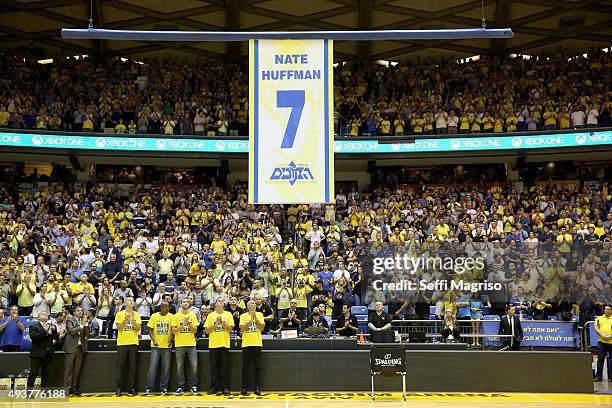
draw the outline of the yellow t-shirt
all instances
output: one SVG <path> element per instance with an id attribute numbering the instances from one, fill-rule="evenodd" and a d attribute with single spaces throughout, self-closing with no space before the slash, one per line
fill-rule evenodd
<path id="1" fill-rule="evenodd" d="M 0 112 L 0 126 L 7 126 L 10 117 L 10 113 L 7 111 L 2 111 L 4 112 Z"/>
<path id="2" fill-rule="evenodd" d="M 28 286 L 36 294 L 36 287 L 34 282 L 30 281 L 28 285 L 21 283 L 17 288 L 24 288 L 18 297 L 18 305 L 22 307 L 33 307 L 33 301 L 34 295 L 28 290 Z"/>
<path id="3" fill-rule="evenodd" d="M 214 329 L 209 335 L 209 348 L 230 348 L 230 336 L 229 332 L 222 327 L 216 327 L 215 324 L 216 319 L 220 316 L 223 322 L 233 327 L 234 321 L 232 314 L 227 311 L 222 312 L 224 313 L 218 314 L 215 310 L 208 315 L 204 325 L 205 328 L 209 328 L 214 327 Z"/>
<path id="4" fill-rule="evenodd" d="M 608 317 L 601 315 L 595 319 L 595 324 L 603 334 L 608 335 L 612 335 L 612 316 Z M 598 341 L 604 343 L 608 344 L 612 344 L 612 339 L 604 339 L 600 336 L 598 336 Z"/>
<path id="5" fill-rule="evenodd" d="M 153 330 L 158 344 L 157 348 L 165 349 L 169 348 L 169 344 L 171 333 L 170 329 L 173 316 L 170 312 L 163 317 L 159 312 L 153 314 L 150 318 L 148 322 L 147 327 Z M 153 345 L 153 341 L 151 341 L 151 347 L 156 347 Z"/>
<path id="6" fill-rule="evenodd" d="M 248 325 L 246 331 L 243 332 L 242 337 L 242 347 L 262 347 L 262 339 L 261 332 L 258 328 L 256 322 L 259 321 L 260 325 L 264 325 L 264 318 L 262 312 L 256 312 L 255 317 L 256 321 L 251 321 L 252 317 L 249 313 L 243 313 L 240 317 L 240 326 L 247 324 Z"/>
<path id="7" fill-rule="evenodd" d="M 189 318 L 192 326 L 197 327 L 198 325 L 198 320 L 196 315 L 192 312 L 184 313 L 180 311 L 173 315 L 172 320 L 171 326 L 179 328 L 178 332 L 176 332 L 174 337 L 175 339 L 174 343 L 176 347 L 191 347 L 196 346 L 196 342 L 195 335 L 191 333 L 190 329 L 184 322 L 185 318 Z"/>
<path id="8" fill-rule="evenodd" d="M 138 345 L 138 335 L 139 333 L 134 330 L 133 324 L 130 323 L 123 326 L 123 330 L 118 330 L 117 341 L 117 346 L 132 345 Z M 117 325 L 117 327 L 126 320 L 127 312 L 124 310 L 117 313 L 115 318 L 115 322 Z M 141 324 L 141 318 L 139 314 L 135 311 L 133 311 L 134 319 L 138 324 Z"/>
<path id="9" fill-rule="evenodd" d="M 213 241 L 210 246 L 210 247 L 214 254 L 218 254 L 219 255 L 224 253 L 227 246 L 225 242 L 226 241 L 220 240 L 216 241 Z"/>

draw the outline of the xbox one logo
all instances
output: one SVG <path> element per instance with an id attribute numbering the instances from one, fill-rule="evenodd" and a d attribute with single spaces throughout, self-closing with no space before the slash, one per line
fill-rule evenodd
<path id="1" fill-rule="evenodd" d="M 216 148 L 221 151 L 225 150 L 225 146 L 226 148 L 225 142 L 221 141 L 218 141 L 216 144 Z"/>
<path id="2" fill-rule="evenodd" d="M 391 149 L 394 151 L 399 151 L 401 147 L 400 144 L 392 144 Z"/>
<path id="3" fill-rule="evenodd" d="M 575 140 L 578 144 L 582 145 L 583 144 L 587 141 L 587 136 L 584 134 L 578 134 L 577 136 L 576 134 Z"/>
<path id="4" fill-rule="evenodd" d="M 42 145 L 44 142 L 44 140 L 42 136 L 33 136 L 32 139 L 32 143 L 35 145 Z"/>
<path id="5" fill-rule="evenodd" d="M 456 139 L 454 141 L 453 139 L 450 143 L 451 148 L 457 150 L 455 149 L 459 149 L 461 146 L 461 141 Z"/>
<path id="6" fill-rule="evenodd" d="M 96 141 L 96 146 L 99 148 L 104 148 L 106 145 L 106 140 L 103 138 L 97 138 Z"/>
<path id="7" fill-rule="evenodd" d="M 512 145 L 517 148 L 521 146 L 523 142 L 521 138 L 517 137 L 514 137 L 512 140 Z"/>
<path id="8" fill-rule="evenodd" d="M 167 143 L 163 140 L 158 140 L 156 143 L 156 147 L 159 149 L 165 149 L 167 145 Z"/>
<path id="9" fill-rule="evenodd" d="M 342 144 L 339 142 L 335 142 L 334 145 L 334 149 L 337 153 L 338 152 L 342 150 Z"/>

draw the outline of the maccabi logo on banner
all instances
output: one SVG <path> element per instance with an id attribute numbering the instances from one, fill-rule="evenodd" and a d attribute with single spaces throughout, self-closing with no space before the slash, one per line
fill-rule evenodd
<path id="1" fill-rule="evenodd" d="M 288 182 L 292 187 L 297 182 L 313 182 L 315 179 L 310 169 L 307 164 L 301 164 L 297 165 L 292 161 L 287 165 L 277 165 L 274 169 L 270 178 L 270 182 Z"/>

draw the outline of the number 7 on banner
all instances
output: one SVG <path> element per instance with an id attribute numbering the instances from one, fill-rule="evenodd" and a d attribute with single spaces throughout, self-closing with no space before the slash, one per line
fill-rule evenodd
<path id="1" fill-rule="evenodd" d="M 277 108 L 292 108 L 282 141 L 281 146 L 282 149 L 287 149 L 293 147 L 297 131 L 302 114 L 305 102 L 305 90 L 277 90 Z"/>

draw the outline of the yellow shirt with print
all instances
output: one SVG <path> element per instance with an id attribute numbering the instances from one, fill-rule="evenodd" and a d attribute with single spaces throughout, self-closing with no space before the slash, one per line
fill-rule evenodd
<path id="1" fill-rule="evenodd" d="M 208 315 L 204 325 L 205 328 L 210 328 L 214 327 L 214 330 L 209 335 L 209 348 L 230 348 L 230 333 L 221 326 L 219 328 L 215 323 L 218 317 L 221 317 L 223 322 L 233 327 L 234 321 L 232 314 L 226 310 L 220 314 L 214 311 Z"/>
<path id="2" fill-rule="evenodd" d="M 148 322 L 147 327 L 153 331 L 158 344 L 157 346 L 153 346 L 153 339 L 151 342 L 151 347 L 165 349 L 169 348 L 170 340 L 172 334 L 170 330 L 173 316 L 171 313 L 167 313 L 164 317 L 159 312 L 153 314 L 150 318 Z"/>
<path id="3" fill-rule="evenodd" d="M 612 335 L 612 316 L 608 317 L 602 315 L 597 317 L 595 321 L 595 325 L 599 328 L 599 331 L 606 335 Z M 612 338 L 605 339 L 598 335 L 598 341 L 602 343 L 612 344 Z"/>
<path id="4" fill-rule="evenodd" d="M 123 263 L 125 264 L 129 264 L 133 262 L 134 262 L 134 258 L 135 256 L 139 251 L 138 249 L 131 246 L 127 247 L 122 250 Z"/>
<path id="5" fill-rule="evenodd" d="M 254 317 L 248 313 L 243 313 L 240 317 L 240 326 L 247 325 L 246 330 L 242 334 L 242 347 L 262 347 L 262 339 L 261 332 L 257 326 L 258 321 L 260 325 L 264 325 L 264 318 L 262 312 L 256 312 Z"/>
<path id="6" fill-rule="evenodd" d="M 9 121 L 10 113 L 7 111 L 2 111 L 4 112 L 0 112 L 0 126 L 7 126 Z"/>
<path id="7" fill-rule="evenodd" d="M 543 115 L 545 123 L 545 126 L 554 125 L 556 125 L 556 115 L 554 112 L 550 111 L 545 111 Z"/>
<path id="8" fill-rule="evenodd" d="M 138 345 L 139 343 L 138 335 L 139 333 L 134 330 L 133 323 L 134 321 L 141 325 L 141 317 L 137 312 L 133 311 L 133 320 L 131 323 L 127 323 L 123 326 L 123 330 L 118 330 L 117 339 L 117 346 L 134 345 Z M 117 324 L 117 328 L 119 328 L 119 324 L 123 323 L 127 319 L 127 314 L 125 310 L 124 310 L 117 313 L 115 317 L 115 323 Z"/>
<path id="9" fill-rule="evenodd" d="M 181 310 L 172 316 L 172 320 L 171 327 L 180 329 L 174 335 L 174 341 L 175 347 L 192 347 L 196 346 L 195 334 L 192 333 L 189 327 L 186 323 L 186 321 L 188 318 L 192 326 L 197 327 L 198 325 L 198 320 L 196 315 L 192 312 L 184 313 Z"/>
<path id="10" fill-rule="evenodd" d="M 310 291 L 306 286 L 302 287 L 297 286 L 294 290 L 294 298 L 296 299 L 298 308 L 306 308 L 308 307 L 308 303 L 307 296 Z"/>
<path id="11" fill-rule="evenodd" d="M 471 127 L 471 131 L 473 132 L 477 132 L 481 131 L 481 126 L 482 120 L 477 117 L 475 117 L 472 122 Z"/>

